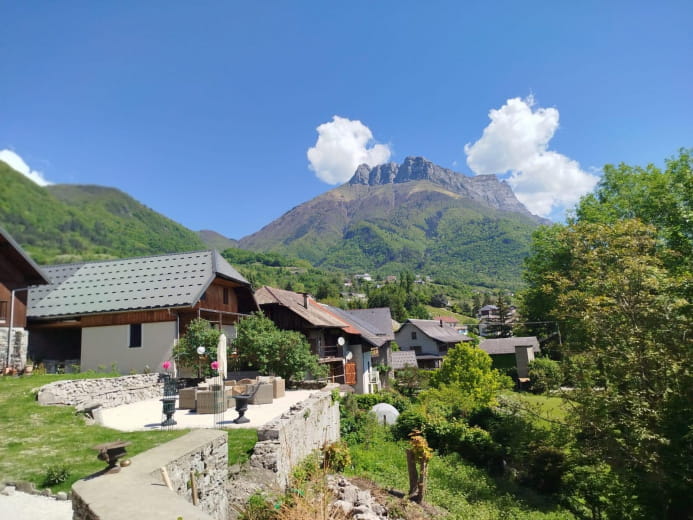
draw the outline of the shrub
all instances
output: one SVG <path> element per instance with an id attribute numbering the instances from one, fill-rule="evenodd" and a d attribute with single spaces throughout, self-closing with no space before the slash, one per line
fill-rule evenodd
<path id="1" fill-rule="evenodd" d="M 394 426 L 393 424 L 392 431 L 395 437 L 399 439 L 408 439 L 410 434 L 414 431 L 419 431 L 423 432 L 426 424 L 430 423 L 430 418 L 418 407 L 414 406 L 402 412 L 398 417 L 397 421 Z"/>
<path id="2" fill-rule="evenodd" d="M 351 465 L 351 457 L 348 445 L 343 441 L 338 441 L 328 445 L 323 449 L 324 463 L 324 467 L 329 470 L 336 472 L 341 472 L 347 467 Z"/>
<path id="3" fill-rule="evenodd" d="M 49 487 L 58 485 L 63 483 L 67 481 L 70 477 L 71 471 L 67 466 L 63 465 L 50 465 L 46 470 L 45 474 L 43 478 L 43 487 Z"/>
<path id="4" fill-rule="evenodd" d="M 525 482 L 532 487 L 541 493 L 548 494 L 552 494 L 558 492 L 561 487 L 563 477 L 568 467 L 565 454 L 561 449 L 554 446 L 544 445 L 533 445 L 530 448 L 525 466 Z"/>
<path id="5" fill-rule="evenodd" d="M 558 389 L 562 382 L 563 376 L 561 367 L 559 363 L 548 358 L 535 358 L 529 365 L 530 391 L 537 394 L 544 393 L 549 391 Z"/>

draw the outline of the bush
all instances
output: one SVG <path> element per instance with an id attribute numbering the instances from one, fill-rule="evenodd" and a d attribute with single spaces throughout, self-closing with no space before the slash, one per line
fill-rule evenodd
<path id="1" fill-rule="evenodd" d="M 563 376 L 561 367 L 559 363 L 548 358 L 535 358 L 529 365 L 530 391 L 537 394 L 544 393 L 549 391 L 558 389 L 563 381 Z"/>
<path id="2" fill-rule="evenodd" d="M 366 441 L 368 437 L 368 432 L 378 424 L 375 415 L 366 410 L 359 408 L 359 397 L 348 393 L 340 403 L 340 432 L 342 437 L 349 443 L 360 443 Z"/>
<path id="3" fill-rule="evenodd" d="M 43 478 L 43 487 L 49 487 L 58 485 L 63 483 L 67 481 L 70 477 L 71 471 L 67 466 L 63 465 L 52 465 L 47 468 L 45 474 Z"/>
<path id="4" fill-rule="evenodd" d="M 407 408 L 410 404 L 410 402 L 407 398 L 396 392 L 384 390 L 373 394 L 352 394 L 360 410 L 369 411 L 375 404 L 382 403 L 386 403 L 391 405 L 401 412 Z"/>
<path id="5" fill-rule="evenodd" d="M 402 412 L 398 417 L 397 421 L 392 428 L 393 435 L 398 439 L 408 439 L 410 434 L 414 431 L 419 431 L 423 432 L 426 424 L 430 423 L 430 418 L 418 407 L 414 406 Z"/>
<path id="6" fill-rule="evenodd" d="M 330 471 L 339 472 L 343 471 L 347 467 L 351 465 L 351 457 L 348 445 L 343 441 L 338 441 L 328 445 L 323 449 L 324 463 L 324 467 Z"/>
<path id="7" fill-rule="evenodd" d="M 528 454 L 528 459 L 525 466 L 525 482 L 532 487 L 541 493 L 546 494 L 552 494 L 558 492 L 562 484 L 563 477 L 568 467 L 565 453 L 560 449 L 554 446 L 542 445 L 535 445 L 530 447 Z"/>

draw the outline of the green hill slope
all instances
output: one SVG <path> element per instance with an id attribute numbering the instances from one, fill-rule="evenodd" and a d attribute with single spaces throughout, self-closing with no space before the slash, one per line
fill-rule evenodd
<path id="1" fill-rule="evenodd" d="M 195 233 L 148 208 L 119 190 L 97 186 L 57 185 L 40 187 L 0 161 L 0 223 L 27 251 L 38 263 L 49 263 L 103 258 L 137 256 L 181 251 L 205 249 L 205 246 Z"/>
<path id="2" fill-rule="evenodd" d="M 404 269 L 433 276 L 446 285 L 466 284 L 491 288 L 500 287 L 513 289 L 519 286 L 523 258 L 527 255 L 531 234 L 540 223 L 531 215 L 492 207 L 448 190 L 428 180 L 415 180 L 410 182 L 369 186 L 349 184 L 341 186 L 297 207 L 256 233 L 240 240 L 240 247 L 258 251 L 271 251 L 309 260 L 312 264 L 325 269 L 342 269 L 351 272 L 365 271 L 383 274 L 395 274 Z"/>

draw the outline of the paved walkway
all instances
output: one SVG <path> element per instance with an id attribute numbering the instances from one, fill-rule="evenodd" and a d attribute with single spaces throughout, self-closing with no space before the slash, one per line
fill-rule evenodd
<path id="1" fill-rule="evenodd" d="M 257 428 L 288 411 L 291 406 L 303 400 L 319 390 L 289 390 L 283 398 L 274 399 L 271 404 L 257 405 L 249 405 L 245 415 L 250 419 L 249 423 L 237 425 L 232 422 L 238 415 L 234 409 L 229 409 L 223 414 L 197 414 L 188 410 L 177 409 L 174 415 L 177 425 L 168 428 L 182 429 L 187 428 Z M 16 491 L 9 496 L 0 493 L 0 518 L 11 520 L 33 520 L 37 519 L 64 520 L 72 520 L 72 509 L 70 501 L 58 501 L 45 497 L 27 494 Z M 117 407 L 104 409 L 94 415 L 98 417 L 97 421 L 107 427 L 122 431 L 140 431 L 161 429 L 161 423 L 165 417 L 162 411 L 162 404 L 159 398 Z"/>
<path id="2" fill-rule="evenodd" d="M 291 406 L 306 399 L 310 395 L 320 390 L 288 390 L 284 397 L 274 399 L 272 403 L 260 405 L 249 405 L 245 416 L 250 419 L 249 423 L 238 425 L 232 422 L 239 416 L 235 409 L 230 408 L 221 414 L 198 414 L 189 410 L 176 409 L 173 419 L 178 423 L 174 426 L 164 427 L 168 429 L 204 428 L 228 429 L 233 428 L 257 428 L 288 411 Z M 161 423 L 165 418 L 162 409 L 162 402 L 158 399 L 152 399 L 117 407 L 104 409 L 96 409 L 95 416 L 97 422 L 107 427 L 122 431 L 141 431 L 162 429 Z"/>
<path id="3" fill-rule="evenodd" d="M 15 491 L 7 495 L 0 493 L 0 518 L 10 520 L 72 520 L 73 516 L 72 505 L 71 501 L 58 501 L 51 498 Z"/>

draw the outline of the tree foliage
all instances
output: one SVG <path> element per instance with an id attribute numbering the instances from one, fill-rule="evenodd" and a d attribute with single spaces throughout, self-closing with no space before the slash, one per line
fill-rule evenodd
<path id="1" fill-rule="evenodd" d="M 693 514 L 693 501 L 689 492 L 693 485 L 693 374 L 690 367 L 693 360 L 692 263 L 692 220 L 691 203 L 693 180 L 690 153 L 682 150 L 678 158 L 668 161 L 664 172 L 654 167 L 634 168 L 623 165 L 605 168 L 605 177 L 594 195 L 587 196 L 577 209 L 576 218 L 565 226 L 556 225 L 536 232 L 526 270 L 527 289 L 523 305 L 529 319 L 559 319 L 564 339 L 563 354 L 571 369 L 570 377 L 577 388 L 567 396 L 577 405 L 571 415 L 581 452 L 607 465 L 637 506 L 635 516 L 685 518 Z"/>
<path id="2" fill-rule="evenodd" d="M 271 320 L 262 313 L 258 312 L 240 321 L 237 326 L 237 336 L 234 341 L 234 345 L 242 362 L 255 368 L 264 374 L 281 376 L 289 382 L 302 380 L 307 372 L 316 377 L 323 375 L 324 369 L 318 363 L 318 358 L 310 352 L 310 346 L 303 335 L 295 331 L 279 330 Z"/>
<path id="3" fill-rule="evenodd" d="M 442 403 L 453 405 L 455 400 L 468 411 L 494 405 L 499 392 L 510 387 L 511 383 L 510 379 L 493 369 L 491 357 L 476 346 L 465 342 L 458 344 L 448 351 L 439 370 L 435 372 L 431 379 L 432 390 L 419 400 L 424 401 L 425 397 L 433 398 Z"/>
<path id="4" fill-rule="evenodd" d="M 215 375 L 211 369 L 209 361 L 217 359 L 217 351 L 218 343 L 221 332 L 217 329 L 212 327 L 208 321 L 200 318 L 191 321 L 187 328 L 185 333 L 179 340 L 175 346 L 173 352 L 174 357 L 181 366 L 199 368 L 201 372 L 200 376 L 210 376 Z M 205 354 L 201 357 L 197 352 L 197 348 L 201 346 L 205 348 Z"/>

